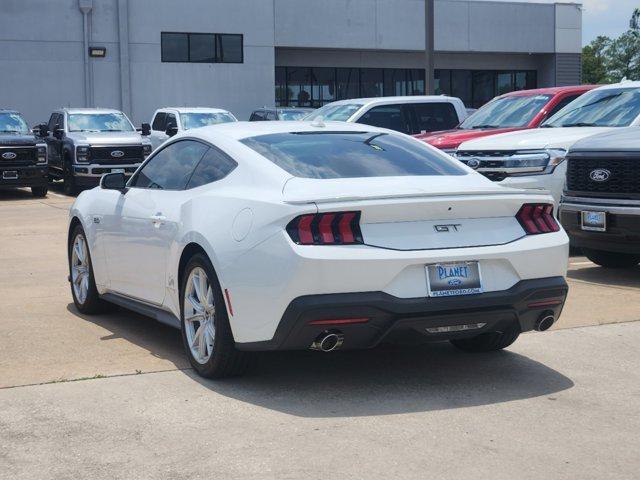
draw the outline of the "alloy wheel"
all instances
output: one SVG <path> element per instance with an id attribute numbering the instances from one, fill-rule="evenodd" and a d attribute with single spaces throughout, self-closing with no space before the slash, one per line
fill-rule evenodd
<path id="1" fill-rule="evenodd" d="M 87 246 L 84 235 L 78 234 L 75 238 L 73 243 L 71 259 L 71 273 L 73 290 L 76 298 L 80 304 L 84 304 L 87 298 L 89 286 L 89 277 L 90 273 Z"/>
<path id="2" fill-rule="evenodd" d="M 187 342 L 191 353 L 195 361 L 201 364 L 207 363 L 213 353 L 215 336 L 215 307 L 212 287 L 204 268 L 196 267 L 190 272 L 185 286 L 183 304 L 184 325 Z"/>

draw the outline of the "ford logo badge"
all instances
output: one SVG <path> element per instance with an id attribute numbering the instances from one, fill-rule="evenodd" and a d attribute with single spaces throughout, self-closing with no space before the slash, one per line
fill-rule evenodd
<path id="1" fill-rule="evenodd" d="M 469 167 L 473 169 L 477 169 L 480 165 L 480 160 L 476 158 L 472 158 L 468 160 L 467 165 Z"/>
<path id="2" fill-rule="evenodd" d="M 604 169 L 596 169 L 592 171 L 591 171 L 589 176 L 592 181 L 599 182 L 603 182 L 607 181 L 610 177 L 612 173 L 608 170 Z"/>
<path id="3" fill-rule="evenodd" d="M 6 152 L 2 154 L 2 158 L 8 160 L 12 160 L 16 158 L 17 156 L 17 154 L 13 152 Z"/>
<path id="4" fill-rule="evenodd" d="M 120 158 L 124 156 L 124 152 L 119 150 L 115 150 L 111 152 L 111 157 L 118 158 Z"/>
<path id="5" fill-rule="evenodd" d="M 447 283 L 451 286 L 460 286 L 462 283 L 463 282 L 459 279 L 449 279 Z"/>

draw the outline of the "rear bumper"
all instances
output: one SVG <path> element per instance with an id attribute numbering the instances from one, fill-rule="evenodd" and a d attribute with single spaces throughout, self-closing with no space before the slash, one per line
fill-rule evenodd
<path id="1" fill-rule="evenodd" d="M 636 205 L 628 204 L 615 204 L 614 202 L 598 203 L 595 199 L 582 203 L 574 201 L 564 201 L 560 208 L 560 220 L 568 235 L 572 246 L 619 253 L 640 254 L 640 201 Z M 581 211 L 592 211 L 607 212 L 607 232 L 585 231 L 581 229 Z"/>
<path id="2" fill-rule="evenodd" d="M 44 165 L 37 166 L 33 165 L 31 166 L 17 166 L 13 167 L 5 166 L 0 167 L 0 188 L 29 187 L 37 187 L 46 186 L 48 182 L 48 167 Z"/>
<path id="3" fill-rule="evenodd" d="M 317 336 L 327 330 L 340 330 L 344 335 L 343 349 L 357 349 L 374 347 L 384 339 L 394 339 L 400 337 L 419 338 L 426 341 L 437 341 L 478 335 L 483 332 L 499 330 L 517 322 L 521 331 L 531 331 L 541 315 L 552 312 L 557 320 L 561 312 L 567 295 L 568 287 L 563 276 L 542 279 L 524 280 L 505 291 L 484 293 L 475 295 L 439 298 L 400 298 L 381 292 L 311 295 L 297 298 L 290 303 L 283 316 L 272 339 L 267 341 L 244 343 L 236 343 L 237 348 L 244 350 L 291 350 L 308 348 Z M 454 333 L 430 333 L 425 329 L 436 327 L 474 324 L 485 323 L 483 328 Z M 364 323 L 345 325 L 309 325 L 312 321 L 332 319 L 356 319 L 368 320 Z"/>

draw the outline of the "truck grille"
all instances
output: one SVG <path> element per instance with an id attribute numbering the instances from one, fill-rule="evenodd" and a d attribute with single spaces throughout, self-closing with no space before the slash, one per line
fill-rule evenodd
<path id="1" fill-rule="evenodd" d="M 37 154 L 36 147 L 0 147 L 0 165 L 4 167 L 20 166 L 25 165 L 32 165 L 36 163 L 37 159 Z M 12 153 L 16 156 L 14 158 L 10 158 Z"/>
<path id="2" fill-rule="evenodd" d="M 597 156 L 572 156 L 568 157 L 567 174 L 567 191 L 575 193 L 585 193 L 590 196 L 612 197 L 619 198 L 627 196 L 636 197 L 640 194 L 640 155 L 634 158 L 613 154 L 597 154 Z M 591 178 L 593 172 L 599 170 L 606 170 L 608 177 L 605 181 L 595 181 Z M 594 175 L 600 178 L 604 176 Z"/>
<path id="3" fill-rule="evenodd" d="M 132 146 L 116 146 L 94 147 L 90 147 L 89 156 L 91 163 L 104 164 L 115 164 L 119 165 L 128 164 L 141 163 L 143 160 L 143 147 L 140 145 L 136 145 Z M 122 152 L 122 156 L 117 153 L 113 155 L 114 152 Z"/>

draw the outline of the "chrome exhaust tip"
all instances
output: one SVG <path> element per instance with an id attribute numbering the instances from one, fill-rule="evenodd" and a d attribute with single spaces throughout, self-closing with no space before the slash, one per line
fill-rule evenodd
<path id="1" fill-rule="evenodd" d="M 310 349 L 313 350 L 325 352 L 330 352 L 339 349 L 342 345 L 344 341 L 344 335 L 339 331 L 325 331 L 316 338 L 314 342 L 310 345 Z"/>
<path id="2" fill-rule="evenodd" d="M 538 319 L 535 324 L 534 330 L 541 332 L 548 330 L 555 322 L 555 317 L 553 313 L 549 312 L 544 312 Z"/>

